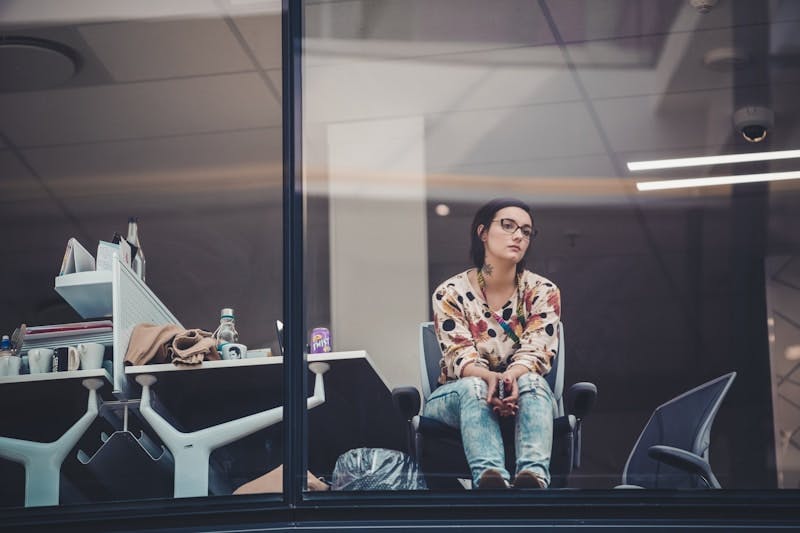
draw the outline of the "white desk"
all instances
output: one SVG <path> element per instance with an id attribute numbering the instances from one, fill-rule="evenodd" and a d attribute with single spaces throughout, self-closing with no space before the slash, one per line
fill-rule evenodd
<path id="1" fill-rule="evenodd" d="M 192 431 L 182 431 L 152 407 L 151 388 L 165 376 L 167 381 L 184 380 L 179 389 L 186 391 L 187 381 L 196 376 L 209 376 L 217 381 L 232 380 L 236 384 L 236 377 L 255 368 L 279 367 L 282 361 L 261 357 L 238 360 L 208 361 L 196 366 L 148 365 L 126 368 L 126 376 L 134 378 L 136 383 L 141 386 L 141 399 L 138 410 L 170 451 L 174 460 L 174 497 L 208 496 L 209 482 L 209 459 L 212 451 L 260 430 L 274 425 L 283 420 L 283 406 L 281 402 L 271 408 L 245 416 L 234 418 Z M 324 375 L 329 369 L 329 364 L 322 362 L 309 363 L 309 368 L 315 375 L 314 393 L 307 401 L 307 408 L 312 409 L 325 402 Z M 214 388 L 204 390 L 210 393 Z"/>
<path id="2" fill-rule="evenodd" d="M 162 412 L 171 422 L 166 426 L 157 421 L 153 428 L 166 443 L 170 433 L 195 434 L 236 423 L 253 416 L 268 417 L 263 413 L 270 412 L 275 416 L 268 421 L 274 425 L 282 419 L 283 389 L 282 356 L 273 356 L 234 360 L 208 361 L 192 367 L 177 366 L 170 364 L 131 366 L 124 368 L 130 391 L 137 396 L 141 388 L 135 377 L 147 375 L 157 378 L 152 387 Z M 330 370 L 324 376 L 324 401 L 308 413 L 309 438 L 308 447 L 309 468 L 317 474 L 329 476 L 339 455 L 352 448 L 367 446 L 401 449 L 404 443 L 404 422 L 393 410 L 390 390 L 365 351 L 351 351 L 307 355 L 308 363 L 323 362 L 330 365 Z M 185 486 L 191 476 L 179 473 L 176 459 L 175 496 L 206 496 L 208 473 L 208 455 L 191 458 L 193 476 L 191 486 Z M 317 377 L 309 371 L 309 392 L 315 388 Z"/>
<path id="3" fill-rule="evenodd" d="M 142 428 L 153 438 L 166 442 L 169 431 L 189 434 L 241 420 L 271 411 L 273 425 L 233 444 L 212 457 L 213 473 L 206 471 L 201 476 L 212 481 L 212 493 L 226 494 L 246 475 L 258 476 L 266 471 L 267 465 L 281 460 L 283 387 L 283 357 L 274 356 L 226 361 L 213 361 L 190 367 L 179 367 L 172 364 L 125 367 L 125 376 L 132 401 L 129 408 L 134 437 Z M 404 422 L 394 413 L 389 389 L 364 350 L 307 355 L 308 362 L 327 362 L 332 369 L 324 375 L 325 402 L 308 411 L 308 440 L 304 447 L 311 472 L 329 477 L 338 456 L 354 447 L 401 448 L 404 442 Z M 0 405 L 9 406 L 0 418 L 0 435 L 12 439 L 51 444 L 70 431 L 75 422 L 90 413 L 88 394 L 81 381 L 89 377 L 103 380 L 98 396 L 106 400 L 116 400 L 112 378 L 103 370 L 80 370 L 69 372 L 0 377 Z M 123 442 L 119 435 L 113 439 L 118 447 L 101 457 L 94 457 L 102 446 L 99 439 L 81 439 L 94 465 L 70 460 L 64 474 L 78 492 L 69 494 L 95 501 L 120 498 L 165 497 L 175 493 L 175 478 L 183 476 L 171 462 L 172 457 L 151 461 L 142 453 L 131 455 L 135 442 Z M 135 378 L 142 375 L 154 376 L 157 380 L 151 387 L 157 401 L 156 409 L 172 426 L 162 436 L 148 421 L 135 419 L 142 390 Z M 27 505 L 56 505 L 59 496 L 51 492 L 47 499 L 36 500 L 35 492 L 44 495 L 42 477 L 38 474 L 28 486 L 34 491 L 27 495 Z M 207 489 L 201 483 L 183 495 L 206 495 Z M 308 394 L 314 389 L 316 376 L 308 372 Z M 46 477 L 51 488 L 59 472 L 52 469 Z M 234 461 L 232 471 L 217 469 L 224 461 Z M 188 464 L 210 464 L 206 456 Z M 117 474 L 131 474 L 128 478 L 115 478 Z M 97 476 L 98 468 L 108 475 Z M 64 448 L 74 449 L 74 445 L 63 444 Z"/>
<path id="4" fill-rule="evenodd" d="M 0 377 L 0 399 L 3 399 L 6 394 L 14 388 L 12 387 L 4 387 L 4 385 L 13 384 L 48 383 L 48 388 L 57 387 L 67 389 L 73 387 L 76 381 L 80 386 L 80 381 L 89 378 L 97 378 L 107 381 L 111 384 L 111 377 L 105 369 L 90 369 L 88 370 L 80 370 L 56 372 L 48 372 L 33 374 L 24 374 L 12 376 L 4 376 Z M 25 387 L 25 389 L 15 389 L 14 392 L 18 392 L 24 390 L 29 391 L 42 392 L 40 390 L 30 387 Z"/>

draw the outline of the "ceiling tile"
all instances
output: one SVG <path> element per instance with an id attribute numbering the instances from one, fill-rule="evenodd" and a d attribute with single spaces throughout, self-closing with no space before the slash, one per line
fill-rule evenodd
<path id="1" fill-rule="evenodd" d="M 100 213 L 187 210 L 200 213 L 205 209 L 237 208 L 259 200 L 267 191 L 279 189 L 282 183 L 281 144 L 282 133 L 280 127 L 261 130 L 145 140 L 138 140 L 29 149 L 24 154 L 49 187 L 73 213 L 81 219 L 93 217 Z"/>
<path id="2" fill-rule="evenodd" d="M 730 71 L 720 72 L 704 68 L 702 55 L 710 48 L 698 46 L 695 35 L 690 33 L 678 33 L 667 36 L 643 37 L 605 41 L 597 41 L 568 45 L 568 51 L 577 68 L 578 74 L 590 97 L 597 98 L 644 94 L 651 94 L 698 89 L 726 87 L 732 85 L 732 75 Z"/>
<path id="3" fill-rule="evenodd" d="M 552 42 L 552 36 L 537 4 L 526 0 L 493 0 L 490 7 L 482 0 L 408 0 L 346 1 L 318 4 L 307 4 L 304 11 L 305 35 L 312 38 L 361 39 L 381 41 L 470 42 L 525 44 L 540 44 Z"/>
<path id="4" fill-rule="evenodd" d="M 241 48 L 224 20 L 211 18 L 183 20 L 131 21 L 80 26 L 78 30 L 116 81 L 130 81 L 191 76 L 252 70 L 256 68 Z"/>
<path id="5" fill-rule="evenodd" d="M 547 4 L 563 40 L 569 42 L 602 39 L 627 36 L 650 35 L 669 31 L 680 9 L 689 0 L 645 0 L 634 2 L 627 0 L 606 0 L 601 2 L 586 0 L 550 0 Z"/>
<path id="6" fill-rule="evenodd" d="M 769 80 L 783 83 L 797 80 L 800 76 L 797 69 L 781 67 L 780 58 L 768 59 L 757 53 L 759 36 L 772 35 L 797 26 L 793 23 L 779 23 L 771 25 L 753 26 L 747 37 L 738 35 L 735 40 L 730 29 L 700 31 L 692 33 L 674 33 L 667 36 L 644 37 L 572 44 L 568 46 L 570 56 L 577 67 L 580 78 L 591 98 L 599 98 L 689 91 L 748 85 L 764 85 L 763 75 L 758 67 L 766 61 L 770 63 Z M 750 62 L 735 73 L 731 69 L 717 70 L 705 66 L 704 58 L 710 51 L 732 47 L 735 42 L 736 47 L 750 54 Z"/>
<path id="7" fill-rule="evenodd" d="M 720 2 L 707 14 L 701 14 L 691 7 L 688 0 L 605 0 L 601 2 L 594 0 L 549 0 L 547 3 L 564 42 L 570 42 L 663 34 L 667 33 L 731 27 L 738 25 L 747 26 L 766 22 L 795 21 L 800 19 L 800 6 L 797 2 L 776 0 L 757 2 L 750 0 L 727 0 Z"/>
<path id="8" fill-rule="evenodd" d="M 639 151 L 711 146 L 716 147 L 726 144 L 733 132 L 732 119 L 733 96 L 729 90 L 715 90 L 686 93 L 629 97 L 595 101 L 594 105 L 602 127 L 609 142 L 615 152 Z"/>
<path id="9" fill-rule="evenodd" d="M 282 63 L 281 55 L 282 41 L 281 16 L 279 14 L 245 17 L 235 17 L 234 22 L 254 54 L 261 68 L 268 69 L 280 68 Z"/>
<path id="10" fill-rule="evenodd" d="M 603 146 L 582 103 L 560 103 L 555 104 L 476 111 L 455 112 L 429 117 L 426 126 L 426 149 L 428 170 L 432 172 L 446 171 L 457 166 L 496 162 L 516 161 L 542 157 L 572 156 L 603 153 Z"/>
<path id="11" fill-rule="evenodd" d="M 775 123 L 763 146 L 755 146 L 744 141 L 734 128 L 732 118 L 736 108 L 736 97 L 730 89 L 698 91 L 661 95 L 636 96 L 598 100 L 593 102 L 603 130 L 615 152 L 641 152 L 627 155 L 632 160 L 655 159 L 744 152 L 748 151 L 797 149 L 800 144 L 800 129 L 797 125 L 797 96 L 800 85 L 785 84 L 774 86 L 764 93 L 763 88 L 755 87 L 752 92 L 739 88 L 741 101 L 754 102 L 766 98 L 775 113 Z"/>
<path id="12" fill-rule="evenodd" d="M 120 2 L 92 1 L 66 2 L 58 0 L 4 0 L 3 5 L 3 23 L 9 25 L 41 25 L 80 24 L 90 22 L 104 22 L 116 20 L 123 20 L 219 16 L 221 9 L 219 0 L 144 0 L 133 2 Z"/>
<path id="13" fill-rule="evenodd" d="M 246 73 L 197 78 L 42 92 L 9 94 L 0 97 L 0 128 L 16 145 L 24 147 L 31 146 L 159 136 L 251 128 L 280 125 L 281 119 L 280 105 L 256 73 Z"/>
<path id="14" fill-rule="evenodd" d="M 0 198 L 0 205 L 4 218 L 23 215 L 28 216 L 40 215 L 44 213 L 52 213 L 56 206 L 52 198 L 29 170 L 11 150 L 0 150 Z"/>
<path id="15" fill-rule="evenodd" d="M 580 98 L 570 73 L 561 62 L 561 56 L 556 47 L 533 47 L 521 49 L 486 52 L 421 60 L 402 60 L 387 62 L 362 61 L 333 66 L 307 68 L 304 74 L 305 92 L 304 100 L 306 120 L 312 122 L 328 122 L 344 120 L 366 120 L 383 117 L 409 116 L 458 110 L 517 106 L 535 103 L 576 100 Z"/>
<path id="16" fill-rule="evenodd" d="M 279 98 L 282 98 L 282 69 L 274 69 L 266 72 L 267 77 L 268 77 L 276 91 Z"/>
<path id="17" fill-rule="evenodd" d="M 536 3 L 525 0 L 493 0 L 490 10 L 483 0 L 388 0 L 367 2 L 357 0 L 331 3 L 306 4 L 304 11 L 305 36 L 304 51 L 307 65 L 335 63 L 367 58 L 371 59 L 413 57 L 553 43 L 554 39 Z"/>

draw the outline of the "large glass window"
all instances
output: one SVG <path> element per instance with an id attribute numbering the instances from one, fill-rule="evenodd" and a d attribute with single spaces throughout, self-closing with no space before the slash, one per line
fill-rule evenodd
<path id="1" fill-rule="evenodd" d="M 281 491 L 282 435 L 282 371 L 276 322 L 282 318 L 281 7 L 271 2 L 4 2 L 0 3 L 0 239 L 3 243 L 0 333 L 8 335 L 25 323 L 28 334 L 0 353 L 0 506 L 17 507 Z M 234 318 L 238 338 L 216 331 L 225 311 Z M 138 217 L 138 236 L 132 235 L 128 217 Z M 140 245 L 137 256 L 119 238 Z M 53 443 L 45 450 L 34 443 Z"/>
<path id="2" fill-rule="evenodd" d="M 564 379 L 563 411 L 553 416 L 575 414 L 581 449 L 553 441 L 550 488 L 611 488 L 624 484 L 658 488 L 701 488 L 718 484 L 727 489 L 798 488 L 798 9 L 794 2 L 723 1 L 705 13 L 692 6 L 703 2 L 669 1 L 305 1 L 303 39 L 306 330 L 328 329 L 309 341 L 312 352 L 325 350 L 330 339 L 332 353 L 311 355 L 329 361 L 331 381 L 343 380 L 328 408 L 309 414 L 309 468 L 317 475 L 331 476 L 335 489 L 422 488 L 399 476 L 396 484 L 387 483 L 387 472 L 402 471 L 404 455 L 388 454 L 383 457 L 401 471 L 354 460 L 353 447 L 372 458 L 377 447 L 415 456 L 430 489 L 448 484 L 462 490 L 475 481 L 479 460 L 459 474 L 434 453 L 462 454 L 459 446 L 431 451 L 446 438 L 426 432 L 424 418 L 461 430 L 476 429 L 432 412 L 428 376 L 439 372 L 438 355 L 421 364 L 420 352 L 444 348 L 451 380 L 461 375 L 456 357 L 485 356 L 487 368 L 505 372 L 480 345 L 484 338 L 507 335 L 494 318 L 465 322 L 465 347 L 453 350 L 454 335 L 440 322 L 452 318 L 434 294 L 443 282 L 475 266 L 469 255 L 472 217 L 490 198 L 513 197 L 531 208 L 532 223 L 540 232 L 530 241 L 526 266 L 542 291 L 547 280 L 560 289 L 560 310 L 553 299 L 548 308 L 525 309 L 526 326 L 539 321 L 544 332 L 555 312 L 564 337 L 558 344 L 521 340 L 537 360 L 548 359 L 553 348 Z M 466 317 L 473 296 L 479 309 L 481 283 L 465 274 L 469 283 L 439 296 L 462 297 L 449 313 Z M 403 415 L 390 405 L 390 390 L 401 386 L 415 386 L 425 398 Z M 439 335 L 425 351 L 420 325 L 437 317 Z M 675 166 L 674 160 L 691 157 L 748 156 L 744 163 L 734 159 L 690 161 L 691 166 Z M 567 391 L 578 381 L 594 384 L 597 400 L 590 410 L 591 386 L 583 385 L 582 395 Z M 634 161 L 667 161 L 638 171 Z M 514 482 L 517 464 L 499 473 Z M 419 438 L 407 439 L 405 417 Z M 565 418 L 552 430 L 563 437 Z M 681 179 L 710 178 L 709 182 L 682 182 Z"/>
<path id="3" fill-rule="evenodd" d="M 0 229 L 3 246 L 0 340 L 0 508 L 15 508 L 282 492 L 285 467 L 306 491 L 468 491 L 480 488 L 610 489 L 622 485 L 664 489 L 771 489 L 800 487 L 798 420 L 800 359 L 798 122 L 797 5 L 788 1 L 568 0 L 305 0 L 302 6 L 302 69 L 285 107 L 303 120 L 282 130 L 281 14 L 295 21 L 273 1 L 155 2 L 0 2 Z M 306 411 L 284 422 L 284 367 L 286 345 L 295 363 L 302 357 Z M 287 302 L 283 266 L 295 264 L 290 236 L 302 231 L 302 293 Z M 283 177 L 282 148 L 297 156 L 297 176 Z M 284 424 L 307 439 L 284 451 Z M 296 128 L 303 132 L 299 146 L 281 146 Z M 302 225 L 285 224 L 301 203 Z"/>

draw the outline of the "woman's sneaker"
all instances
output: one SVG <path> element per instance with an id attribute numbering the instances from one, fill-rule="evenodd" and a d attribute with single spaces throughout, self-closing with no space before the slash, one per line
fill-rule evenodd
<path id="1" fill-rule="evenodd" d="M 516 477 L 513 484 L 514 488 L 531 489 L 541 489 L 548 488 L 544 480 L 529 470 L 522 470 Z"/>
<path id="2" fill-rule="evenodd" d="M 497 470 L 491 468 L 484 471 L 481 475 L 478 481 L 478 489 L 504 489 L 509 488 L 509 484 L 503 477 L 501 473 Z"/>

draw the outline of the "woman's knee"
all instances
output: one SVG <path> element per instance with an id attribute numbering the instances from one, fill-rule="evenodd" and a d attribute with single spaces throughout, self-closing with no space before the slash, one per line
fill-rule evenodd
<path id="1" fill-rule="evenodd" d="M 544 399 L 555 405 L 555 398 L 551 389 L 544 377 L 534 372 L 529 372 L 519 377 L 517 381 L 520 398 L 532 397 Z"/>
<path id="2" fill-rule="evenodd" d="M 456 395 L 462 400 L 472 398 L 485 398 L 487 389 L 485 381 L 479 377 L 473 376 L 468 376 L 448 383 L 436 389 L 428 400 L 428 403 L 435 399 L 444 398 L 450 395 Z"/>
<path id="3" fill-rule="evenodd" d="M 462 399 L 485 399 L 487 392 L 487 384 L 482 378 L 475 376 L 467 376 L 469 377 L 464 377 L 455 382 L 457 384 L 456 388 L 459 395 Z"/>

